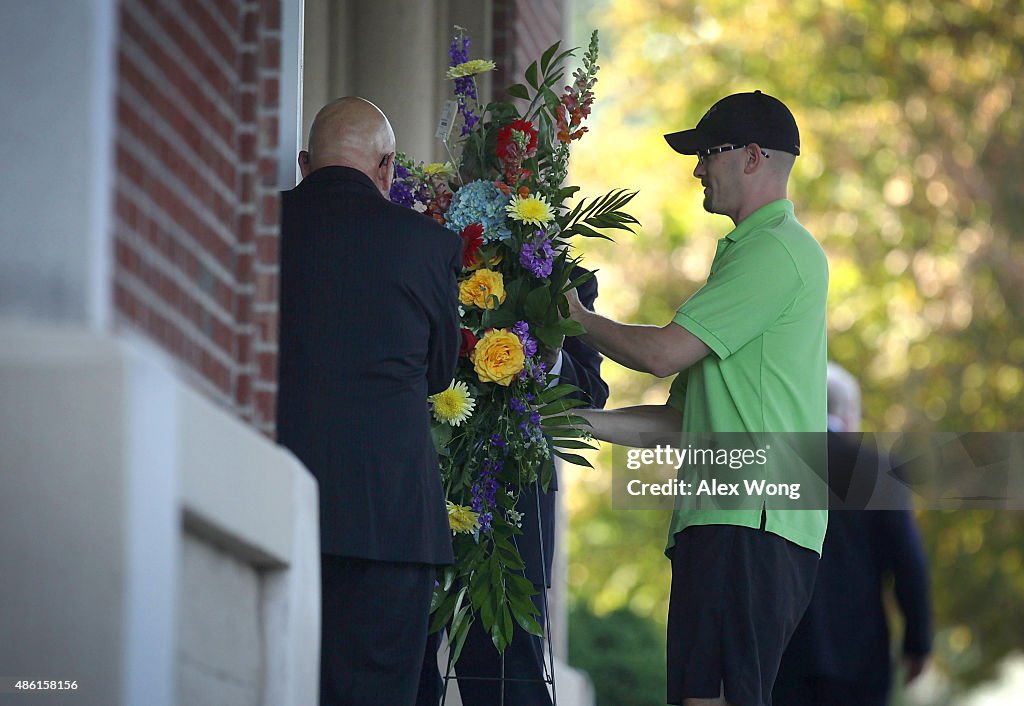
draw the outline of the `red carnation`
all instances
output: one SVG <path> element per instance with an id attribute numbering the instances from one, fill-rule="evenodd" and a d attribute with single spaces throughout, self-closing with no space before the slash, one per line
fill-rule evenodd
<path id="1" fill-rule="evenodd" d="M 460 233 L 463 243 L 463 250 L 462 259 L 463 267 L 470 267 L 476 262 L 478 254 L 483 243 L 483 225 L 479 223 L 472 223 L 464 228 Z"/>
<path id="2" fill-rule="evenodd" d="M 462 342 L 460 347 L 459 356 L 462 357 L 467 357 L 475 347 L 478 341 L 474 334 L 469 329 L 462 328 L 461 330 Z"/>
<path id="3" fill-rule="evenodd" d="M 500 161 L 518 161 L 531 157 L 536 153 L 538 137 L 538 131 L 533 127 L 532 122 L 519 118 L 500 129 L 497 138 L 496 152 Z M 525 151 L 520 153 L 513 136 L 513 132 L 519 132 L 527 136 L 528 140 Z"/>

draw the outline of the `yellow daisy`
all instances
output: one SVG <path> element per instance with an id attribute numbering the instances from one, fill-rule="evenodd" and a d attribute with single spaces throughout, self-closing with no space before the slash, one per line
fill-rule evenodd
<path id="1" fill-rule="evenodd" d="M 454 168 L 448 163 L 430 163 L 424 167 L 423 171 L 425 176 L 454 176 Z"/>
<path id="2" fill-rule="evenodd" d="M 448 69 L 446 76 L 450 79 L 472 76 L 489 71 L 493 70 L 497 67 L 493 60 L 473 59 L 459 64 Z"/>
<path id="3" fill-rule="evenodd" d="M 461 381 L 453 381 L 448 389 L 429 397 L 432 406 L 433 416 L 437 421 L 457 427 L 472 416 L 475 405 L 475 400 L 470 394 L 466 383 Z"/>
<path id="4" fill-rule="evenodd" d="M 470 533 L 479 528 L 478 513 L 474 512 L 467 507 L 455 504 L 450 501 L 446 501 L 447 510 L 449 525 L 452 531 L 456 533 Z"/>
<path id="5" fill-rule="evenodd" d="M 525 197 L 515 196 L 505 208 L 511 218 L 522 223 L 538 226 L 543 226 L 554 220 L 554 214 L 550 206 L 542 195 L 531 194 Z"/>

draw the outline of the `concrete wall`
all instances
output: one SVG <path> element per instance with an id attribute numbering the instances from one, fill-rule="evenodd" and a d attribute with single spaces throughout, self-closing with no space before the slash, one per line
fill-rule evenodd
<path id="1" fill-rule="evenodd" d="M 295 705 L 311 706 L 317 702 L 319 639 L 319 571 L 316 485 L 309 473 L 290 455 L 180 383 L 149 344 L 68 329 L 0 322 L 0 470 L 0 671 L 5 677 L 77 680 L 79 687 L 73 699 L 65 693 L 35 694 L 32 703 L 162 706 L 180 703 Z M 10 684 L 2 683 L 0 694 L 14 693 Z"/>

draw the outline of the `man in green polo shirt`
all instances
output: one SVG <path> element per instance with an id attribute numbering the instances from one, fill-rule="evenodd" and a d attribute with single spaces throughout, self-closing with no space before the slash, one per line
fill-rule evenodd
<path id="1" fill-rule="evenodd" d="M 720 241 L 706 284 L 680 306 L 673 320 L 663 327 L 623 324 L 586 310 L 570 294 L 570 316 L 585 327 L 588 344 L 625 366 L 662 377 L 678 373 L 666 404 L 583 412 L 598 439 L 631 446 L 679 444 L 681 434 L 826 431 L 826 344 L 825 311 L 828 283 L 827 261 L 819 244 L 796 219 L 787 194 L 788 179 L 800 146 L 799 131 L 790 110 L 780 101 L 759 91 L 730 95 L 712 106 L 695 128 L 665 135 L 669 145 L 679 153 L 698 156 L 693 175 L 703 184 L 705 210 L 730 217 L 736 227 Z M 767 705 L 783 651 L 810 598 L 827 520 L 824 502 L 815 509 L 785 509 L 775 502 L 730 504 L 723 502 L 688 504 L 673 514 L 666 553 L 674 565 L 668 634 L 668 702 L 672 704 L 756 706 Z M 767 481 L 780 481 L 778 465 L 765 471 Z"/>

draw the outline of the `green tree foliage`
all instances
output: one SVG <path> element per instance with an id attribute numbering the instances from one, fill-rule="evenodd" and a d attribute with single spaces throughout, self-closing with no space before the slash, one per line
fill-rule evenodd
<path id="1" fill-rule="evenodd" d="M 728 93 L 758 89 L 780 97 L 794 110 L 804 139 L 789 191 L 800 218 L 825 246 L 831 269 L 829 313 L 831 357 L 862 379 L 867 430 L 1020 431 L 1024 422 L 1024 121 L 1024 5 L 1018 0 L 894 0 L 882 3 L 863 0 L 591 0 L 581 5 L 578 28 L 599 28 L 605 48 L 591 130 L 573 162 L 573 179 L 590 191 L 618 187 L 639 188 L 633 211 L 644 225 L 638 236 L 621 236 L 617 244 L 586 242 L 587 262 L 601 269 L 599 309 L 621 320 L 660 325 L 704 281 L 716 240 L 732 227 L 726 218 L 703 213 L 693 159 L 674 154 L 661 134 L 693 126 L 708 106 Z M 1024 593 L 1020 543 L 1024 533 L 1024 512 L 924 512 L 920 517 L 932 568 L 940 664 L 962 685 L 989 678 L 1001 656 L 1022 646 Z M 602 509 L 608 496 L 587 496 L 604 481 L 579 480 L 571 573 L 577 595 L 593 597 L 597 613 L 624 605 L 663 622 L 668 565 L 660 555 L 667 520 Z M 664 401 L 666 384 L 606 363 L 615 406 Z"/>
<path id="2" fill-rule="evenodd" d="M 665 703 L 665 668 L 663 627 L 626 609 L 619 609 L 605 616 L 597 616 L 585 605 L 581 604 L 569 615 L 574 630 L 570 633 L 569 656 L 572 664 L 588 672 L 594 684 L 597 697 L 597 706 L 660 706 Z"/>

